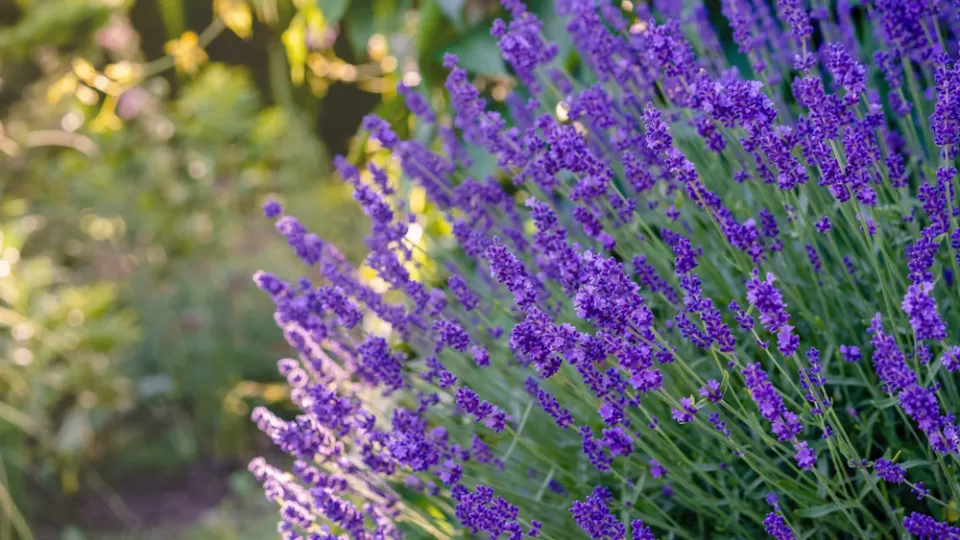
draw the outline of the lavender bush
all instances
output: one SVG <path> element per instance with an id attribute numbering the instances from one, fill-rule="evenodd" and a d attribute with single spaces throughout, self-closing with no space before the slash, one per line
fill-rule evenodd
<path id="1" fill-rule="evenodd" d="M 254 280 L 276 303 L 276 320 L 300 358 L 279 361 L 301 415 L 286 421 L 261 408 L 253 419 L 295 462 L 291 475 L 255 459 L 250 468 L 281 508 L 280 533 L 287 539 L 471 536 L 568 538 L 960 538 L 956 520 L 960 436 L 955 423 L 960 347 L 949 323 L 960 319 L 956 292 L 960 246 L 954 164 L 960 139 L 960 22 L 955 3 L 879 0 L 858 5 L 790 0 L 722 0 L 722 10 L 748 71 L 730 67 L 704 5 L 668 1 L 614 6 L 599 0 L 558 0 L 577 57 L 564 60 L 520 0 L 502 0 L 510 22 L 496 20 L 491 31 L 522 88 L 507 97 L 509 116 L 494 111 L 448 54 L 449 113 L 410 88 L 399 88 L 419 125 L 436 129 L 437 141 L 400 140 L 386 121 L 369 116 L 363 126 L 402 170 L 401 182 L 371 163 L 362 172 L 340 157 L 336 165 L 372 222 L 365 265 L 377 273 L 373 283 L 273 201 L 264 210 L 302 260 L 323 278 L 287 283 L 265 272 Z M 428 194 L 433 214 L 415 215 L 405 202 L 409 185 Z M 471 160 L 480 150 L 496 159 L 495 176 L 471 178 Z M 451 231 L 424 244 L 412 238 L 426 227 Z"/>

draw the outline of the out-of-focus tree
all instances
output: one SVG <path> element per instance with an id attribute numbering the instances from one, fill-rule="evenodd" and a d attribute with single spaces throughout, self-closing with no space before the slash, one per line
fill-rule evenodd
<path id="1" fill-rule="evenodd" d="M 148 60 L 129 16 L 130 3 L 89 2 L 79 9 L 69 2 L 20 2 L 0 37 L 3 112 L 0 118 L 0 187 L 4 199 L 0 213 L 0 357 L 0 488 L 0 538 L 23 518 L 10 499 L 22 501 L 25 483 L 73 495 L 94 475 L 95 465 L 108 456 L 139 465 L 176 466 L 177 461 L 245 452 L 247 420 L 233 400 L 242 381 L 273 378 L 269 360 L 282 337 L 262 331 L 270 325 L 270 311 L 248 282 L 257 256 L 271 256 L 264 223 L 255 217 L 267 194 L 280 194 L 319 209 L 325 219 L 319 225 L 332 235 L 349 238 L 361 223 L 347 193 L 326 182 L 328 158 L 310 123 L 295 106 L 266 105 L 246 69 L 213 62 L 203 48 L 232 31 L 249 38 L 254 11 L 241 3 L 216 2 L 217 18 L 198 32 L 184 31 L 165 42 L 166 55 Z"/>

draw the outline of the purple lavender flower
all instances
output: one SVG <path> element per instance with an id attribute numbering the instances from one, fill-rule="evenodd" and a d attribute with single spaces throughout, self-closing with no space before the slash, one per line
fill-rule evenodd
<path id="1" fill-rule="evenodd" d="M 399 139 L 386 121 L 374 115 L 368 115 L 363 118 L 362 125 L 363 129 L 371 132 L 371 136 L 376 139 L 386 148 L 390 149 L 395 147 Z"/>
<path id="2" fill-rule="evenodd" d="M 951 346 L 941 355 L 940 360 L 943 366 L 948 372 L 953 373 L 960 370 L 960 347 L 956 346 Z"/>
<path id="3" fill-rule="evenodd" d="M 852 363 L 860 361 L 861 357 L 861 352 L 859 347 L 855 346 L 842 345 L 839 347 L 839 351 L 844 361 Z"/>
<path id="4" fill-rule="evenodd" d="M 911 486 L 911 490 L 916 496 L 917 500 L 921 500 L 929 495 L 930 491 L 925 486 L 923 482 L 918 482 Z"/>
<path id="5" fill-rule="evenodd" d="M 826 216 L 822 216 L 815 224 L 816 230 L 821 233 L 826 233 L 832 228 L 832 224 L 830 219 Z"/>
<path id="6" fill-rule="evenodd" d="M 819 274 L 822 269 L 822 262 L 818 253 L 815 247 L 811 244 L 806 244 L 805 249 L 809 260 L 813 268 L 815 274 Z"/>
<path id="7" fill-rule="evenodd" d="M 760 320 L 766 330 L 770 332 L 778 332 L 789 320 L 789 316 L 786 310 L 787 305 L 783 301 L 781 294 L 773 285 L 777 278 L 771 273 L 767 273 L 765 281 L 759 280 L 759 270 L 754 269 L 752 278 L 747 283 L 747 301 L 760 312 Z"/>
<path id="8" fill-rule="evenodd" d="M 734 313 L 734 318 L 742 330 L 749 332 L 754 328 L 754 322 L 753 318 L 744 312 L 736 301 L 731 301 L 728 307 L 728 310 Z"/>
<path id="9" fill-rule="evenodd" d="M 813 451 L 809 447 L 807 441 L 801 441 L 794 444 L 794 447 L 797 452 L 795 458 L 799 467 L 804 470 L 811 470 L 816 463 L 817 459 Z"/>
<path id="10" fill-rule="evenodd" d="M 802 426 L 797 415 L 788 409 L 785 405 L 782 398 L 775 388 L 769 381 L 766 373 L 759 364 L 750 363 L 743 370 L 744 381 L 752 398 L 757 404 L 761 414 L 767 421 L 771 422 L 771 429 L 781 442 L 795 439 L 802 431 Z"/>
<path id="11" fill-rule="evenodd" d="M 916 333 L 918 340 L 931 339 L 940 342 L 946 337 L 946 325 L 940 317 L 935 300 L 929 295 L 933 288 L 933 283 L 926 282 L 924 283 L 911 285 L 901 304 L 902 309 L 910 318 L 910 323 Z"/>
<path id="12" fill-rule="evenodd" d="M 699 410 L 694 405 L 694 399 L 691 397 L 685 397 L 680 399 L 681 408 L 677 409 L 675 408 L 671 409 L 672 416 L 675 421 L 681 424 L 691 422 Z"/>
<path id="13" fill-rule="evenodd" d="M 537 67 L 548 63 L 558 54 L 558 46 L 552 42 L 544 43 L 542 37 L 542 23 L 537 17 L 530 13 L 526 13 L 521 2 L 516 2 L 517 7 L 513 12 L 514 17 L 508 25 L 499 19 L 495 20 L 491 33 L 498 41 L 503 57 L 512 68 L 517 77 L 534 91 L 538 89 L 535 80 L 534 72 Z"/>
<path id="14" fill-rule="evenodd" d="M 492 275 L 499 282 L 505 285 L 514 296 L 515 302 L 520 309 L 525 309 L 534 303 L 536 299 L 536 291 L 529 279 L 525 268 L 521 262 L 501 244 L 495 241 L 488 249 L 485 256 L 490 265 Z"/>
<path id="15" fill-rule="evenodd" d="M 473 494 L 461 484 L 456 484 L 452 492 L 453 498 L 457 501 L 456 514 L 462 525 L 473 534 L 483 531 L 494 537 L 504 534 L 513 534 L 518 538 L 522 536 L 522 530 L 516 520 L 519 513 L 518 508 L 510 504 L 501 497 L 494 498 L 494 489 L 479 484 Z"/>
<path id="16" fill-rule="evenodd" d="M 612 258 L 606 258 L 587 252 L 583 255 L 583 262 L 589 277 L 586 283 L 580 287 L 574 300 L 574 305 L 578 317 L 593 322 L 598 328 L 618 333 L 629 327 L 640 333 L 642 337 L 650 339 L 649 332 L 653 317 L 643 298 L 639 294 L 639 287 L 624 274 L 622 265 Z"/>
<path id="17" fill-rule="evenodd" d="M 473 356 L 474 362 L 478 367 L 486 367 L 490 365 L 490 357 L 488 351 L 484 348 L 480 346 L 473 345 L 470 350 Z"/>
<path id="18" fill-rule="evenodd" d="M 554 375 L 561 366 L 561 357 L 566 354 L 572 354 L 583 336 L 570 324 L 555 325 L 547 314 L 532 306 L 528 311 L 525 320 L 517 324 L 511 332 L 510 343 L 511 350 L 518 353 L 528 362 L 532 362 L 542 378 L 548 378 Z"/>
<path id="19" fill-rule="evenodd" d="M 901 483 L 905 481 L 906 470 L 901 466 L 881 457 L 875 462 L 874 467 L 877 476 L 886 482 L 893 483 Z"/>
<path id="20" fill-rule="evenodd" d="M 938 428 L 940 421 L 940 410 L 934 390 L 914 384 L 901 391 L 898 395 L 899 402 L 905 413 L 916 421 L 922 431 L 929 432 Z"/>
<path id="21" fill-rule="evenodd" d="M 949 55 L 945 53 L 936 59 L 936 69 L 934 73 L 934 79 L 937 91 L 937 101 L 934 113 L 930 118 L 935 141 L 938 146 L 954 145 L 960 142 L 960 108 L 957 104 L 957 98 L 960 93 L 960 64 L 954 64 L 951 68 Z"/>
<path id="22" fill-rule="evenodd" d="M 357 350 L 360 361 L 356 371 L 360 377 L 375 385 L 382 384 L 390 391 L 399 389 L 404 386 L 402 368 L 404 357 L 391 351 L 386 341 L 378 337 L 368 337 Z"/>
<path id="23" fill-rule="evenodd" d="M 612 456 L 627 456 L 633 452 L 633 439 L 626 430 L 619 426 L 612 428 L 606 428 L 602 430 L 603 440 L 604 446 L 608 448 Z"/>
<path id="24" fill-rule="evenodd" d="M 470 344 L 470 339 L 469 335 L 458 322 L 439 320 L 434 322 L 432 329 L 438 335 L 436 348 L 434 352 L 437 353 L 448 347 L 460 352 L 466 352 Z"/>
<path id="25" fill-rule="evenodd" d="M 567 231 L 560 223 L 553 209 L 549 205 L 532 198 L 527 200 L 526 204 L 531 210 L 531 216 L 537 228 L 534 238 L 534 248 L 544 254 L 548 263 L 547 268 L 553 278 L 561 284 L 565 291 L 574 292 L 586 281 L 585 269 L 576 251 L 567 244 Z"/>
<path id="26" fill-rule="evenodd" d="M 643 255 L 637 255 L 632 260 L 634 270 L 637 274 L 637 279 L 642 286 L 653 293 L 661 293 L 669 301 L 674 304 L 678 304 L 679 298 L 676 291 L 670 283 L 660 275 L 654 266 L 648 262 L 647 257 Z"/>
<path id="27" fill-rule="evenodd" d="M 279 217 L 283 212 L 283 208 L 281 204 L 275 200 L 271 199 L 264 203 L 263 208 L 263 212 L 266 218 L 273 219 Z"/>
<path id="28" fill-rule="evenodd" d="M 581 529 L 592 539 L 600 539 L 621 540 L 625 538 L 626 533 L 624 525 L 620 523 L 606 505 L 613 499 L 608 489 L 598 485 L 594 490 L 592 495 L 588 495 L 585 502 L 575 501 L 570 509 L 570 512 Z"/>
<path id="29" fill-rule="evenodd" d="M 726 437 L 730 437 L 731 432 L 724 421 L 720 417 L 719 413 L 714 412 L 709 415 L 709 420 L 716 430 L 723 434 Z"/>
<path id="30" fill-rule="evenodd" d="M 700 396 L 715 403 L 720 401 L 723 397 L 720 388 L 720 384 L 716 379 L 712 379 L 707 382 L 707 385 L 700 388 L 699 392 Z"/>
<path id="31" fill-rule="evenodd" d="M 770 536 L 777 540 L 796 540 L 796 537 L 793 532 L 787 524 L 784 518 L 779 514 L 775 512 L 769 512 L 765 518 L 763 523 L 766 531 Z"/>
<path id="32" fill-rule="evenodd" d="M 792 356 L 799 346 L 799 336 L 793 332 L 794 327 L 786 323 L 785 325 L 781 326 L 777 332 L 777 347 L 779 352 L 785 356 Z"/>
<path id="33" fill-rule="evenodd" d="M 631 522 L 631 530 L 632 528 L 631 536 L 632 540 L 657 540 L 649 527 L 645 526 L 641 520 L 635 520 Z"/>
<path id="34" fill-rule="evenodd" d="M 565 429 L 574 423 L 573 418 L 568 410 L 560 406 L 556 398 L 547 391 L 540 389 L 537 394 L 537 400 L 543 410 L 548 414 L 554 418 L 557 425 Z"/>
<path id="35" fill-rule="evenodd" d="M 654 459 L 649 461 L 650 468 L 650 472 L 654 479 L 658 479 L 667 475 L 667 469 L 661 465 L 658 461 Z"/>
<path id="36" fill-rule="evenodd" d="M 423 96 L 415 90 L 402 82 L 399 82 L 396 88 L 398 95 L 402 96 L 408 110 L 413 114 L 420 117 L 425 121 L 431 123 L 435 122 L 436 116 L 431 109 L 429 104 Z"/>
<path id="37" fill-rule="evenodd" d="M 447 283 L 460 305 L 467 311 L 473 311 L 479 304 L 479 297 L 469 287 L 465 280 L 458 275 L 452 274 L 448 279 Z"/>
<path id="38" fill-rule="evenodd" d="M 846 104 L 851 105 L 856 104 L 866 87 L 866 70 L 863 65 L 852 59 L 843 46 L 837 43 L 827 45 L 825 53 L 825 64 L 837 83 L 843 87 L 847 94 L 844 99 Z"/>
<path id="39" fill-rule="evenodd" d="M 581 437 L 581 447 L 582 451 L 587 457 L 589 462 L 600 471 L 609 471 L 612 460 L 602 445 L 597 443 L 589 426 L 584 425 L 578 429 L 578 433 Z"/>
<path id="40" fill-rule="evenodd" d="M 912 512 L 904 518 L 902 524 L 905 530 L 919 539 L 928 539 L 933 540 L 958 538 L 960 535 L 960 528 L 952 526 L 944 522 L 939 522 L 929 516 L 916 512 Z"/>
<path id="41" fill-rule="evenodd" d="M 871 343 L 875 349 L 873 356 L 874 368 L 878 376 L 884 383 L 884 390 L 893 395 L 900 390 L 915 383 L 917 379 L 915 374 L 907 365 L 903 353 L 898 347 L 894 338 L 884 333 L 880 314 L 878 312 L 872 320 L 869 331 L 872 335 Z"/>

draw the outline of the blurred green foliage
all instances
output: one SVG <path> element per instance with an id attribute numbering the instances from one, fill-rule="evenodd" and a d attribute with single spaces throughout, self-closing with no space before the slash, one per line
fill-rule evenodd
<path id="1" fill-rule="evenodd" d="M 328 158 L 313 125 L 298 109 L 267 104 L 248 68 L 208 62 L 193 76 L 147 77 L 114 96 L 86 72 L 125 62 L 143 62 L 135 32 L 124 17 L 123 7 L 111 7 L 105 18 L 103 2 L 89 2 L 84 9 L 58 10 L 59 2 L 22 2 L 19 23 L 0 31 L 0 48 L 9 52 L 0 71 L 4 84 L 0 142 L 0 328 L 0 486 L 18 505 L 0 504 L 0 538 L 20 521 L 20 512 L 36 519 L 42 501 L 69 502 L 62 497 L 83 494 L 98 468 L 114 484 L 123 472 L 137 469 L 170 470 L 196 458 L 245 459 L 254 452 L 246 402 L 265 398 L 254 393 L 236 394 L 243 382 L 276 380 L 274 360 L 286 353 L 282 337 L 273 324 L 269 302 L 251 285 L 250 276 L 265 257 L 282 265 L 289 257 L 258 210 L 269 193 L 293 200 L 290 206 L 314 214 L 313 225 L 332 237 L 352 240 L 364 225 L 346 190 L 328 181 Z M 106 43 L 117 50 L 106 55 L 103 41 L 120 37 L 128 43 Z M 52 523 L 70 516 L 44 515 Z"/>

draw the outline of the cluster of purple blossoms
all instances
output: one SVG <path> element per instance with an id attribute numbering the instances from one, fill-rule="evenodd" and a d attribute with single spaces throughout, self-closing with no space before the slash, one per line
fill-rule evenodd
<path id="1" fill-rule="evenodd" d="M 751 363 L 742 370 L 745 385 L 764 419 L 771 423 L 771 429 L 781 442 L 794 441 L 794 446 L 797 452 L 795 457 L 800 467 L 809 470 L 816 463 L 816 458 L 806 441 L 797 441 L 797 437 L 801 434 L 803 427 L 798 416 L 787 408 L 782 397 L 769 380 L 767 374 L 758 363 Z"/>
<path id="2" fill-rule="evenodd" d="M 799 346 L 799 337 L 793 332 L 794 327 L 789 324 L 790 318 L 781 294 L 774 286 L 776 278 L 772 273 L 767 273 L 765 280 L 761 281 L 759 277 L 759 270 L 754 268 L 752 278 L 746 283 L 747 299 L 751 307 L 756 308 L 760 314 L 760 322 L 767 331 L 777 335 L 779 352 L 785 356 L 791 356 Z"/>
<path id="3" fill-rule="evenodd" d="M 784 519 L 783 516 L 775 512 L 769 512 L 763 522 L 766 532 L 772 537 L 777 540 L 795 540 L 796 536 Z"/>
<path id="4" fill-rule="evenodd" d="M 884 383 L 884 388 L 889 394 L 897 396 L 899 406 L 916 424 L 919 429 L 927 435 L 931 446 L 935 451 L 948 454 L 957 452 L 960 447 L 960 433 L 955 426 L 954 418 L 951 414 L 943 415 L 937 398 L 939 383 L 932 387 L 924 387 L 919 384 L 916 372 L 910 369 L 903 354 L 893 337 L 886 335 L 881 322 L 881 318 L 878 313 L 871 323 L 872 343 L 875 347 L 874 358 L 875 371 Z"/>
<path id="5" fill-rule="evenodd" d="M 954 346 L 950 346 L 943 354 L 940 359 L 942 365 L 948 372 L 953 373 L 960 370 L 960 347 Z"/>
<path id="6" fill-rule="evenodd" d="M 881 316 L 878 312 L 873 319 L 869 330 L 872 335 L 871 344 L 874 348 L 873 359 L 874 368 L 878 376 L 884 384 L 884 391 L 893 394 L 916 383 L 917 379 L 916 373 L 908 367 L 903 353 L 892 336 L 887 335 L 884 331 L 882 324 Z"/>
<path id="7" fill-rule="evenodd" d="M 915 512 L 904 517 L 902 524 L 905 530 L 919 539 L 928 539 L 932 540 L 960 538 L 960 527 L 956 527 L 944 522 L 939 522 L 929 516 Z"/>
<path id="8" fill-rule="evenodd" d="M 391 156 L 401 175 L 360 151 L 357 164 L 339 156 L 333 163 L 371 224 L 363 270 L 270 200 L 262 210 L 320 283 L 305 278 L 289 283 L 262 271 L 253 279 L 275 304 L 275 320 L 297 355 L 278 364 L 298 413 L 286 419 L 259 407 L 253 422 L 297 462 L 289 475 L 255 459 L 250 469 L 280 510 L 279 532 L 285 540 L 392 539 L 418 527 L 436 537 L 435 509 L 468 534 L 510 538 L 570 536 L 573 524 L 592 539 L 643 539 L 699 534 L 773 538 L 887 536 L 960 539 L 960 531 L 937 516 L 897 510 L 902 530 L 877 530 L 874 516 L 890 508 L 913 508 L 912 496 L 936 501 L 943 486 L 907 482 L 905 467 L 883 457 L 873 460 L 874 479 L 838 467 L 866 468 L 877 445 L 922 456 L 921 437 L 939 457 L 958 454 L 960 435 L 946 405 L 956 398 L 960 350 L 946 339 L 960 308 L 950 297 L 960 258 L 955 166 L 960 136 L 960 12 L 935 3 L 885 0 L 813 6 L 798 0 L 721 0 L 720 10 L 746 63 L 732 68 L 703 2 L 563 0 L 548 23 L 517 0 L 504 0 L 490 32 L 520 86 L 494 107 L 464 62 L 447 53 L 444 97 L 401 83 L 397 97 L 437 141 L 401 140 L 388 120 L 367 115 L 361 126 Z M 752 499 L 716 501 L 744 478 L 754 478 L 770 507 L 755 512 Z M 451 233 L 425 248 L 410 243 L 411 227 L 434 220 Z M 403 201 L 413 185 L 431 200 L 429 215 L 415 216 Z M 807 504 L 845 509 L 830 520 L 809 519 Z M 440 501 L 424 517 L 422 499 L 408 505 L 408 493 Z M 757 433 L 752 401 L 774 435 Z M 824 438 L 801 439 L 806 422 L 820 429 Z M 876 476 L 885 482 L 880 508 L 874 497 Z M 782 475 L 791 458 L 806 475 Z M 447 260 L 427 264 L 417 249 Z M 882 410 L 895 405 L 908 425 Z M 835 400 L 851 413 L 841 418 L 832 407 Z M 863 372 L 862 357 L 872 359 L 873 374 Z M 557 22 L 570 38 L 555 42 Z M 870 87 L 882 75 L 884 92 Z"/>
<path id="9" fill-rule="evenodd" d="M 946 325 L 940 317 L 935 300 L 929 296 L 933 288 L 933 283 L 926 282 L 924 283 L 911 285 L 903 299 L 902 308 L 910 318 L 910 324 L 916 333 L 917 340 L 924 340 L 931 339 L 938 342 L 942 341 L 946 336 Z"/>
<path id="10" fill-rule="evenodd" d="M 861 361 L 862 356 L 861 351 L 859 347 L 854 345 L 840 345 L 839 350 L 840 354 L 844 361 L 852 363 Z"/>
<path id="11" fill-rule="evenodd" d="M 481 400 L 474 391 L 465 386 L 460 386 L 455 393 L 455 400 L 460 409 L 464 412 L 474 417 L 477 422 L 482 421 L 495 432 L 499 432 L 504 429 L 506 421 L 506 414 L 495 406 L 485 400 Z M 559 407 L 554 405 L 555 408 Z"/>
<path id="12" fill-rule="evenodd" d="M 671 411 L 672 416 L 675 421 L 682 424 L 692 421 L 698 410 L 695 406 L 693 397 L 684 397 L 680 399 L 680 409 L 674 408 Z"/>
<path id="13" fill-rule="evenodd" d="M 478 485 L 473 493 L 461 484 L 456 484 L 451 491 L 451 497 L 457 501 L 456 508 L 456 516 L 466 530 L 474 534 L 483 531 L 492 537 L 505 534 L 512 538 L 522 538 L 523 530 L 517 520 L 519 509 L 502 498 L 494 495 L 494 490 L 486 486 Z"/>
<path id="14" fill-rule="evenodd" d="M 906 470 L 900 465 L 894 463 L 887 459 L 881 458 L 876 461 L 874 465 L 877 476 L 886 482 L 893 483 L 901 483 L 905 481 Z"/>
<path id="15" fill-rule="evenodd" d="M 599 486 L 594 489 L 593 493 L 586 498 L 585 502 L 575 501 L 571 507 L 570 512 L 581 529 L 592 539 L 599 539 L 620 540 L 624 539 L 626 534 L 625 527 L 606 506 L 614 499 L 606 487 Z"/>

